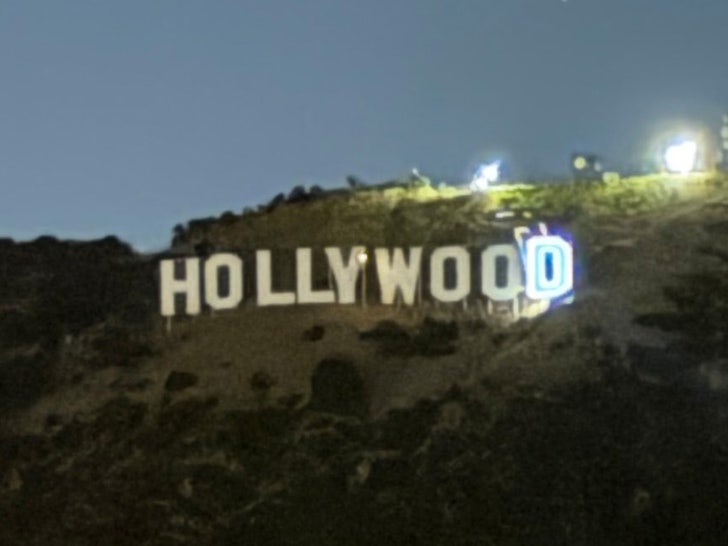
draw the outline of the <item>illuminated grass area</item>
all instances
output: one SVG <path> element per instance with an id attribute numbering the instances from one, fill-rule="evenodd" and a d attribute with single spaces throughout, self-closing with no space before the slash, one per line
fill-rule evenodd
<path id="1" fill-rule="evenodd" d="M 239 215 L 226 213 L 221 218 L 191 221 L 182 242 L 192 245 L 205 241 L 211 242 L 215 247 L 232 249 L 360 244 L 378 245 L 413 244 L 439 244 L 469 240 L 486 235 L 494 227 L 487 217 L 487 212 L 505 208 L 523 208 L 531 210 L 535 218 L 554 217 L 569 221 L 604 215 L 631 215 L 658 209 L 674 203 L 704 196 L 728 184 L 728 174 L 709 173 L 685 175 L 653 175 L 611 180 L 607 182 L 513 184 L 494 186 L 484 193 L 473 193 L 463 186 L 421 184 L 414 186 L 372 187 L 350 192 L 332 192 L 304 202 L 284 203 Z"/>

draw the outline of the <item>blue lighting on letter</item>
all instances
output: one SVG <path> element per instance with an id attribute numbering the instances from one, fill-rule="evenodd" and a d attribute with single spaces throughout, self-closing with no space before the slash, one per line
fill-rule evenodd
<path id="1" fill-rule="evenodd" d="M 532 299 L 554 299 L 564 295 L 573 289 L 573 250 L 571 245 L 558 235 L 540 235 L 530 237 L 525 241 L 526 275 L 526 296 Z"/>

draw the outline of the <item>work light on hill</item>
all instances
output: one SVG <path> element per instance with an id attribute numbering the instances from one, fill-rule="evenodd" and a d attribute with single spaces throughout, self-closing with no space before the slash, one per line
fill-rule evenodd
<path id="1" fill-rule="evenodd" d="M 669 145 L 665 151 L 664 158 L 664 163 L 667 170 L 672 173 L 686 174 L 695 170 L 697 165 L 698 155 L 698 147 L 696 142 L 692 140 L 683 140 L 685 141 Z"/>
<path id="2" fill-rule="evenodd" d="M 471 182 L 470 187 L 472 191 L 485 191 L 491 184 L 497 182 L 500 177 L 501 160 L 481 164 L 476 171 Z"/>
<path id="3" fill-rule="evenodd" d="M 603 169 L 602 164 L 598 156 L 591 154 L 574 153 L 571 157 L 571 167 L 573 175 L 576 180 L 601 180 Z"/>

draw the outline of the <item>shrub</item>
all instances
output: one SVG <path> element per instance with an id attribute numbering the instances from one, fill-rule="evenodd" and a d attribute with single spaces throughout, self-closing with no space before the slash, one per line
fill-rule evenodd
<path id="1" fill-rule="evenodd" d="M 311 382 L 312 392 L 309 407 L 311 409 L 345 415 L 353 415 L 362 416 L 366 414 L 368 409 L 368 404 L 363 381 L 354 364 L 348 361 L 335 359 L 324 359 L 317 366 L 312 376 Z"/>

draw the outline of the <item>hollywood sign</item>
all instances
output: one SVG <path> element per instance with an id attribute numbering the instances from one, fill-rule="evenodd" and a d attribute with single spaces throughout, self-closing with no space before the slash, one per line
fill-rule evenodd
<path id="1" fill-rule="evenodd" d="M 571 244 L 558 235 L 531 234 L 528 228 L 516 228 L 514 244 L 497 244 L 474 250 L 455 245 L 434 248 L 429 254 L 429 273 L 428 294 L 436 301 L 446 303 L 461 302 L 474 294 L 487 298 L 489 303 L 513 301 L 523 294 L 529 299 L 548 302 L 570 293 L 573 288 L 573 253 Z M 332 287 L 316 290 L 313 285 L 313 253 L 311 248 L 295 248 L 295 290 L 273 290 L 274 265 L 272 250 L 262 249 L 254 252 L 255 301 L 258 306 L 281 306 L 299 304 L 354 304 L 357 300 L 357 282 L 360 288 L 359 297 L 363 304 L 366 300 L 367 265 L 370 253 L 364 245 L 346 248 L 328 247 L 323 249 Z M 244 260 L 234 252 L 215 253 L 207 258 L 193 257 L 160 260 L 160 293 L 161 315 L 169 317 L 177 314 L 176 297 L 185 296 L 184 313 L 188 315 L 200 314 L 203 302 L 213 310 L 225 310 L 237 308 L 244 299 Z M 373 248 L 373 255 L 380 303 L 387 305 L 399 300 L 406 305 L 414 305 L 423 288 L 421 269 L 424 261 L 423 246 L 407 248 Z M 473 279 L 472 271 L 479 271 L 479 278 Z"/>

